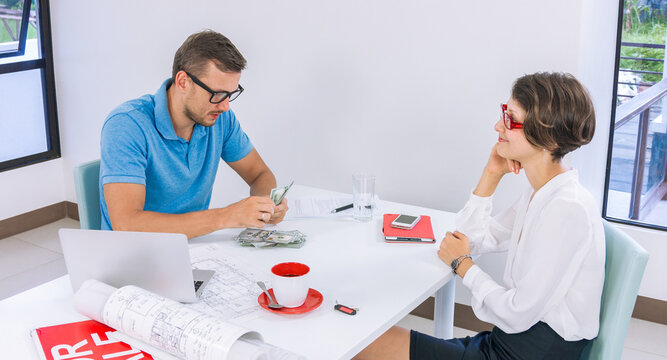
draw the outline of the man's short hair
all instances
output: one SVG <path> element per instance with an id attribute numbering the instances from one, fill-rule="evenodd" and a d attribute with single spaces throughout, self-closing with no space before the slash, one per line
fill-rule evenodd
<path id="1" fill-rule="evenodd" d="M 590 142 L 593 137 L 595 129 L 595 112 L 589 93 L 585 88 L 573 75 L 566 73 L 550 73 L 543 72 L 523 76 L 517 79 L 513 86 L 511 96 L 526 112 L 523 129 L 526 139 L 534 146 L 548 150 L 551 154 L 554 161 L 561 159 L 564 155 Z"/>
<path id="2" fill-rule="evenodd" d="M 172 79 L 175 79 L 177 73 L 182 70 L 201 76 L 205 72 L 208 61 L 212 61 L 219 70 L 225 72 L 241 72 L 246 66 L 246 60 L 234 45 L 228 38 L 221 34 L 211 30 L 205 30 L 200 32 L 190 35 L 175 53 L 172 70 Z"/>

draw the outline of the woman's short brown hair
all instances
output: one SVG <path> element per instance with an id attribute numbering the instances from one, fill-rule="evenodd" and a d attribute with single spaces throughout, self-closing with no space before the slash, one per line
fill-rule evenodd
<path id="1" fill-rule="evenodd" d="M 544 72 L 521 76 L 513 84 L 511 97 L 520 104 L 526 112 L 523 129 L 526 139 L 534 146 L 548 150 L 551 154 L 554 161 L 561 159 L 564 155 L 590 142 L 594 134 L 595 128 L 595 112 L 589 93 L 575 77 L 566 73 L 548 73 Z"/>
<path id="2" fill-rule="evenodd" d="M 245 59 L 234 45 L 228 38 L 221 34 L 211 30 L 206 30 L 190 35 L 175 53 L 172 70 L 172 79 L 174 79 L 179 71 L 183 70 L 201 76 L 205 70 L 209 60 L 213 61 L 216 67 L 223 72 L 240 72 L 245 69 L 246 63 Z"/>

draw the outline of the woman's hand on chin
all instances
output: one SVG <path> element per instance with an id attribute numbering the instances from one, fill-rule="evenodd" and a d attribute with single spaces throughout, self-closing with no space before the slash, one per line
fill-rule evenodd
<path id="1" fill-rule="evenodd" d="M 501 156 L 497 151 L 497 143 L 492 149 L 487 163 L 477 186 L 473 192 L 474 195 L 482 197 L 487 197 L 493 194 L 498 184 L 505 174 L 512 172 L 518 174 L 522 168 L 521 162 L 515 160 L 511 160 Z"/>
<path id="2" fill-rule="evenodd" d="M 508 159 L 501 156 L 497 151 L 498 143 L 492 149 L 486 166 L 486 170 L 489 174 L 501 177 L 510 172 L 518 174 L 522 168 L 521 162 L 514 160 Z"/>

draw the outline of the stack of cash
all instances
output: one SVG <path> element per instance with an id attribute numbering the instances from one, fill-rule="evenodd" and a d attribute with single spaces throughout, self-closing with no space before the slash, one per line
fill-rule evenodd
<path id="1" fill-rule="evenodd" d="M 238 235 L 236 236 L 236 240 L 243 246 L 253 246 L 258 248 L 267 247 L 284 247 L 301 248 L 306 240 L 306 235 L 296 230 L 291 231 L 267 230 L 252 228 L 247 228 Z"/>

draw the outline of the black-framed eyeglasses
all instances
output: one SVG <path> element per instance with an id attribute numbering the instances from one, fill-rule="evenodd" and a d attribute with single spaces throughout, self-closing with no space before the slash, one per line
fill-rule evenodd
<path id="1" fill-rule="evenodd" d="M 243 91 L 243 87 L 239 84 L 238 89 L 232 92 L 224 91 L 220 91 L 216 92 L 211 89 L 197 78 L 193 75 L 185 71 L 185 72 L 193 81 L 196 84 L 211 94 L 210 100 L 209 98 L 210 103 L 217 104 L 222 102 L 228 98 L 230 102 L 236 99 Z"/>

